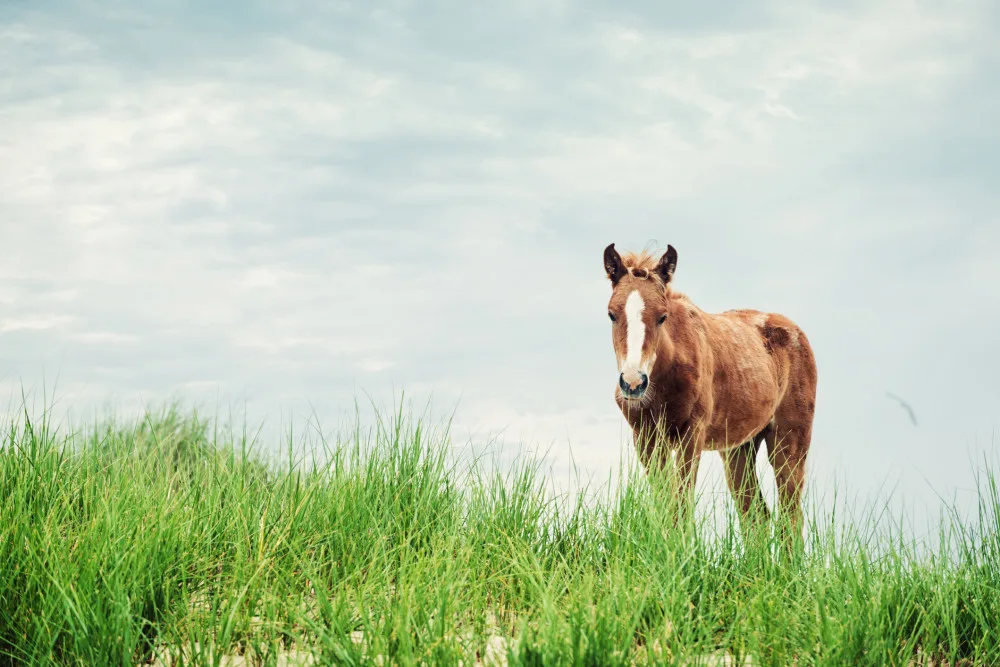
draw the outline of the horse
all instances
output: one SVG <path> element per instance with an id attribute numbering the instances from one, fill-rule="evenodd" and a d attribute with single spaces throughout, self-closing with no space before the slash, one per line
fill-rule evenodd
<path id="1" fill-rule="evenodd" d="M 659 259 L 649 251 L 619 255 L 613 242 L 604 250 L 604 266 L 612 288 L 608 309 L 619 373 L 615 393 L 616 402 L 633 432 L 638 456 L 648 475 L 651 468 L 662 469 L 669 453 L 674 459 L 681 494 L 692 492 L 702 451 L 718 451 L 723 459 L 727 482 L 744 527 L 771 519 L 757 479 L 756 457 L 762 442 L 766 441 L 768 458 L 774 470 L 781 514 L 788 519 L 784 526 L 801 538 L 801 504 L 817 391 L 817 369 L 812 348 L 803 330 L 782 314 L 743 309 L 706 313 L 673 287 L 678 252 L 670 245 Z"/>

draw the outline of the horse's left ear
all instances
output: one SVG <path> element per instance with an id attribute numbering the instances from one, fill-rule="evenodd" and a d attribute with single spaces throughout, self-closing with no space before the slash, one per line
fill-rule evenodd
<path id="1" fill-rule="evenodd" d="M 665 284 L 670 284 L 677 264 L 677 252 L 672 245 L 668 245 L 667 250 L 661 258 L 656 270 L 658 274 L 662 279 Z"/>

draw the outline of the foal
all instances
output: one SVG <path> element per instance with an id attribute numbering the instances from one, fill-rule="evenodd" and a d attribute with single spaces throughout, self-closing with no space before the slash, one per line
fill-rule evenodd
<path id="1" fill-rule="evenodd" d="M 702 450 L 717 450 L 723 458 L 729 487 L 745 524 L 748 517 L 767 520 L 769 516 L 756 473 L 756 456 L 762 441 L 766 440 L 768 456 L 774 470 L 782 514 L 788 517 L 794 535 L 801 537 L 801 501 L 815 405 L 817 370 L 810 344 L 802 330 L 785 316 L 751 310 L 732 310 L 717 314 L 706 313 L 671 287 L 678 254 L 671 245 L 659 260 L 647 253 L 619 255 L 612 243 L 604 251 L 604 266 L 613 288 L 608 308 L 619 372 L 616 402 L 633 430 L 640 460 L 645 468 L 664 466 L 665 450 L 658 446 L 661 439 L 675 454 L 682 494 L 692 490 Z"/>

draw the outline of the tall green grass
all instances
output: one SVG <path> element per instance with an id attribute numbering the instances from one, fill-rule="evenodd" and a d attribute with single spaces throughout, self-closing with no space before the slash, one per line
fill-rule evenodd
<path id="1" fill-rule="evenodd" d="M 743 542 L 735 516 L 721 533 L 675 520 L 666 486 L 634 470 L 611 492 L 587 502 L 562 503 L 553 497 L 537 464 L 525 459 L 506 470 L 482 464 L 460 469 L 450 463 L 447 433 L 397 411 L 325 445 L 321 465 L 267 461 L 253 452 L 244 436 L 220 436 L 208 422 L 170 408 L 131 425 L 108 422 L 63 435 L 23 414 L 7 418 L 0 455 L 0 664 L 219 664 L 237 654 L 257 665 L 309 655 L 318 664 L 473 664 L 500 660 L 527 665 L 719 664 L 725 654 L 736 664 L 792 665 L 1000 664 L 1000 496 L 994 476 L 984 476 L 979 521 L 968 526 L 956 519 L 942 528 L 941 543 L 933 553 L 919 551 L 900 535 L 873 544 L 865 524 L 807 526 L 805 550 L 786 555 L 766 539 Z"/>

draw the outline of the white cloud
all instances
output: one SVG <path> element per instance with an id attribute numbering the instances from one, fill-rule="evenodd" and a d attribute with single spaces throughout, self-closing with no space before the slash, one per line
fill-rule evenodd
<path id="1" fill-rule="evenodd" d="M 56 315 L 42 315 L 40 316 L 29 316 L 22 318 L 9 318 L 0 320 L 0 333 L 5 333 L 17 331 L 47 330 L 60 327 L 72 321 L 71 317 Z"/>
<path id="2" fill-rule="evenodd" d="M 391 368 L 396 364 L 390 360 L 378 358 L 365 358 L 358 362 L 357 367 L 362 371 L 366 373 L 379 373 Z"/>

